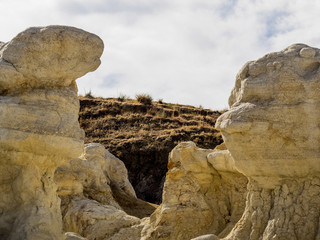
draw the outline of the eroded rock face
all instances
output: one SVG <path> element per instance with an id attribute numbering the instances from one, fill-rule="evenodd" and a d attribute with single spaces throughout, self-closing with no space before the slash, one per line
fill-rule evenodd
<path id="1" fill-rule="evenodd" d="M 139 225 L 141 220 L 139 218 L 129 215 L 119 208 L 109 205 L 105 205 L 93 200 L 82 197 L 76 197 L 71 200 L 63 217 L 64 224 L 64 228 L 66 231 L 78 233 L 89 240 L 106 240 L 111 238 L 120 240 L 131 239 L 139 239 L 142 226 L 140 228 L 138 232 L 134 231 L 137 227 L 134 225 Z M 131 238 L 115 238 L 115 235 L 119 234 L 120 231 L 126 232 L 125 235 L 130 236 L 127 232 L 131 233 L 136 232 Z"/>
<path id="2" fill-rule="evenodd" d="M 235 167 L 249 179 L 248 192 L 245 212 L 240 220 L 226 239 L 285 239 L 310 240 L 319 239 L 320 195 L 320 110 L 320 91 L 320 59 L 319 50 L 302 44 L 295 44 L 279 52 L 268 54 L 256 61 L 247 63 L 237 75 L 236 84 L 229 99 L 230 109 L 217 120 L 216 127 L 221 130 L 227 147 L 235 161 Z"/>
<path id="3" fill-rule="evenodd" d="M 222 144 L 214 150 L 199 149 L 193 142 L 186 142 L 178 145 L 170 154 L 168 166 L 169 170 L 166 179 L 163 195 L 164 202 L 155 210 L 155 206 L 137 199 L 127 178 L 127 172 L 122 162 L 107 151 L 101 144 L 94 143 L 86 144 L 84 154 L 79 159 L 75 159 L 58 168 L 55 174 L 55 178 L 59 186 L 58 191 L 61 201 L 64 228 L 66 232 L 74 232 L 89 240 L 100 239 L 131 240 L 172 239 L 190 239 L 199 235 L 212 233 L 222 237 L 226 236 L 240 218 L 245 208 L 245 202 L 247 178 L 237 171 L 234 165 L 234 161 L 229 152 Z M 68 238 L 78 238 L 74 234 L 68 233 Z"/>
<path id="4" fill-rule="evenodd" d="M 44 27 L 30 28 L 19 34 L 9 43 L 0 43 L 0 193 L 0 238 L 12 240 L 19 239 L 52 239 L 59 240 L 64 239 L 62 228 L 60 201 L 56 193 L 57 188 L 53 180 L 55 169 L 60 165 L 80 155 L 83 150 L 83 142 L 84 132 L 79 128 L 78 117 L 79 105 L 75 80 L 89 71 L 95 70 L 100 64 L 100 59 L 103 49 L 103 41 L 95 35 L 76 28 L 61 26 Z"/>
<path id="5" fill-rule="evenodd" d="M 66 164 L 58 168 L 55 173 L 55 179 L 58 185 L 58 193 L 61 200 L 61 207 L 63 219 L 63 231 L 76 233 L 89 240 L 110 239 L 124 240 L 127 239 L 139 239 L 143 226 L 141 218 L 151 214 L 154 211 L 155 207 L 141 200 L 137 199 L 132 186 L 128 180 L 128 175 L 124 163 L 106 150 L 101 144 L 95 143 L 85 144 L 84 153 L 80 158 L 71 160 Z M 68 237 L 78 237 L 68 233 Z"/>
<path id="6" fill-rule="evenodd" d="M 113 197 L 110 185 L 111 180 L 108 176 L 107 167 L 108 162 L 105 157 L 106 153 L 106 150 L 101 144 L 87 144 L 84 149 L 84 153 L 80 158 L 72 159 L 66 164 L 58 168 L 55 173 L 55 180 L 58 185 L 58 194 L 62 200 L 62 211 L 65 212 L 64 208 L 68 205 L 71 199 L 78 196 L 89 198 L 97 201 L 103 204 L 110 205 L 120 209 L 120 207 Z"/>
<path id="7" fill-rule="evenodd" d="M 151 215 L 149 225 L 146 225 L 142 233 L 143 239 L 189 239 L 204 234 L 213 233 L 221 236 L 225 236 L 239 219 L 244 211 L 247 179 L 235 169 L 232 157 L 227 150 L 208 150 L 199 148 L 192 142 L 186 142 L 180 144 L 174 148 L 170 154 L 168 168 L 163 194 L 163 202 L 157 210 Z"/>
<path id="8" fill-rule="evenodd" d="M 61 26 L 50 26 L 48 27 L 32 27 L 20 33 L 8 43 L 4 44 L 1 48 L 0 73 L 1 78 L 0 82 L 1 92 L 15 92 L 24 91 L 28 89 L 49 88 L 66 87 L 74 85 L 74 80 L 84 75 L 88 72 L 93 71 L 100 65 L 100 59 L 103 49 L 103 41 L 97 36 L 76 28 Z"/>

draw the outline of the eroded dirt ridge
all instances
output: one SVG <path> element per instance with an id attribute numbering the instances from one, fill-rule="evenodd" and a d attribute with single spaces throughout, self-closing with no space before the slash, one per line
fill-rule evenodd
<path id="1" fill-rule="evenodd" d="M 194 141 L 199 147 L 212 149 L 222 142 L 221 134 L 214 127 L 215 121 L 221 114 L 220 112 L 211 110 L 175 104 L 154 102 L 150 105 L 142 104 L 134 100 L 126 100 L 80 97 L 80 124 L 86 133 L 85 143 L 94 142 L 103 144 L 110 152 L 122 160 L 125 164 L 129 173 L 129 179 L 133 186 L 138 197 L 144 200 L 155 203 L 161 204 L 162 190 L 167 170 L 168 156 L 171 150 L 179 143 L 185 141 Z"/>

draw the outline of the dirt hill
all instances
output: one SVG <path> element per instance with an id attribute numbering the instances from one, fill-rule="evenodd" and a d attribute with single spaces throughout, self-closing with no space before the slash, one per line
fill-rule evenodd
<path id="1" fill-rule="evenodd" d="M 86 134 L 85 142 L 97 142 L 102 144 L 113 154 L 122 160 L 125 164 L 129 173 L 129 179 L 133 186 L 138 197 L 144 200 L 154 203 L 160 203 L 163 185 L 167 168 L 168 154 L 177 144 L 183 141 L 194 141 L 199 147 L 208 148 L 213 148 L 222 142 L 221 134 L 214 127 L 215 122 L 222 112 L 190 106 L 158 102 L 152 102 L 152 104 L 142 104 L 135 100 L 108 98 L 109 99 L 86 97 L 80 97 L 80 110 L 79 117 L 81 128 L 83 128 Z"/>

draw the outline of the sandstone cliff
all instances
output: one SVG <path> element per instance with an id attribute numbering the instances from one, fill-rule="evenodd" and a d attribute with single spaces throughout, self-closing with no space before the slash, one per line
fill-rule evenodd
<path id="1" fill-rule="evenodd" d="M 57 188 L 53 180 L 54 171 L 60 165 L 73 158 L 77 157 L 82 153 L 84 133 L 79 127 L 78 118 L 79 102 L 77 98 L 76 79 L 90 71 L 95 70 L 100 64 L 100 59 L 103 49 L 103 43 L 100 38 L 92 34 L 76 28 L 60 26 L 30 28 L 17 35 L 13 40 L 0 46 L 0 166 L 0 238 L 9 240 L 32 239 L 50 239 L 59 240 L 64 239 L 62 228 L 60 201 L 56 193 Z"/>

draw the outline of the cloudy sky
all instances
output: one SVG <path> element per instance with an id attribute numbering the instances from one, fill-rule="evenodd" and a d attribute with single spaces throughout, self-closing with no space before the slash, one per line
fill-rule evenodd
<path id="1" fill-rule="evenodd" d="M 186 104 L 214 109 L 222 109 L 227 107 L 227 100 L 234 83 L 236 73 L 245 62 L 259 58 L 268 52 L 278 51 L 294 43 L 302 42 L 315 47 L 320 47 L 320 1 L 314 0 L 89 0 L 0 0 L 1 11 L 0 18 L 1 23 L 0 41 L 8 42 L 18 33 L 31 26 L 60 25 L 71 25 L 99 35 L 105 43 L 105 49 L 99 69 L 77 80 L 80 95 L 90 91 L 96 96 L 109 97 L 118 97 L 121 93 L 133 98 L 140 93 L 149 93 L 155 100 L 162 99 L 166 102 Z"/>

